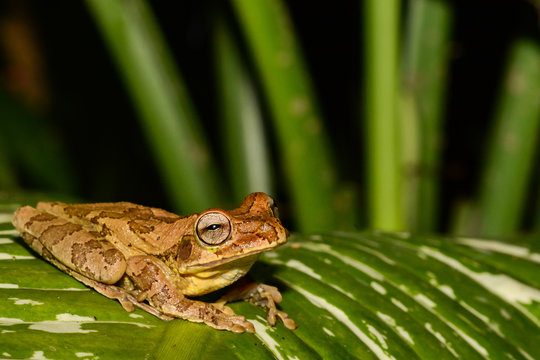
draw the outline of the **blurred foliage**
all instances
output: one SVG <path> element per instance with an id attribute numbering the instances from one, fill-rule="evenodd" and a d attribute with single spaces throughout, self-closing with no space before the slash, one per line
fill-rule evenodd
<path id="1" fill-rule="evenodd" d="M 166 2 L 139 0 L 40 3 L 29 1 L 3 1 L 0 6 L 0 187 L 5 190 L 24 188 L 62 192 L 92 201 L 130 201 L 189 213 L 209 207 L 233 207 L 248 191 L 266 191 L 277 199 L 286 225 L 296 230 L 311 231 L 345 228 L 375 228 L 504 236 L 540 228 L 539 107 L 539 14 L 534 1 L 496 1 L 487 6 L 474 2 L 453 2 L 440 0 L 350 1 L 331 4 L 298 0 Z M 504 152 L 509 136 L 519 145 L 511 155 Z"/>

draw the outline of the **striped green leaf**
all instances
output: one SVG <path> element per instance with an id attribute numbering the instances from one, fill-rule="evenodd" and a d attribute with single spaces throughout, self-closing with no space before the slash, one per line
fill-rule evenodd
<path id="1" fill-rule="evenodd" d="M 509 243 L 499 241 L 462 238 L 416 237 L 405 233 L 345 232 L 320 235 L 293 235 L 288 245 L 264 255 L 253 269 L 253 277 L 280 287 L 283 293 L 282 309 L 298 322 L 299 326 L 294 332 L 279 324 L 274 328 L 267 327 L 264 311 L 246 303 L 233 304 L 234 309 L 254 323 L 257 334 L 235 334 L 180 320 L 165 322 L 139 310 L 126 313 L 116 301 L 110 300 L 87 288 L 39 258 L 24 246 L 10 223 L 11 213 L 20 203 L 3 201 L 0 206 L 0 358 L 83 359 L 152 358 L 167 359 L 319 359 L 539 359 L 540 353 L 540 245 L 524 241 Z"/>

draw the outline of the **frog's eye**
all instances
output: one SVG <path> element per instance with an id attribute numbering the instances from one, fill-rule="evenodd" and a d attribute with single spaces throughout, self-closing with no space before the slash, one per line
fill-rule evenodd
<path id="1" fill-rule="evenodd" d="M 224 214 L 217 212 L 212 212 L 204 214 L 200 217 L 196 225 L 196 230 L 198 238 L 206 244 L 211 245 L 217 245 L 228 239 L 231 233 L 231 224 L 228 218 Z"/>

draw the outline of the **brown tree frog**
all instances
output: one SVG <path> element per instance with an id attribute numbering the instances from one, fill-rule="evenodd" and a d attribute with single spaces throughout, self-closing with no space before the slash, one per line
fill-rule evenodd
<path id="1" fill-rule="evenodd" d="M 273 200 L 264 193 L 254 193 L 247 196 L 239 208 L 229 211 L 210 209 L 198 214 L 179 216 L 160 209 L 142 206 L 126 202 L 71 205 L 57 202 L 39 202 L 36 207 L 23 206 L 14 213 L 13 223 L 27 244 L 40 255 L 63 271 L 107 297 L 118 300 L 125 310 L 132 312 L 136 306 L 164 320 L 180 318 L 239 333 L 246 331 L 254 333 L 254 326 L 242 316 L 236 316 L 226 302 L 243 299 L 268 309 L 268 323 L 275 326 L 276 317 L 280 317 L 287 328 L 294 329 L 298 325 L 287 314 L 277 309 L 275 303 L 281 302 L 281 295 L 275 286 L 245 282 L 213 304 L 188 298 L 209 293 L 234 283 L 245 275 L 262 252 L 270 250 L 286 242 L 288 235 L 277 216 Z"/>

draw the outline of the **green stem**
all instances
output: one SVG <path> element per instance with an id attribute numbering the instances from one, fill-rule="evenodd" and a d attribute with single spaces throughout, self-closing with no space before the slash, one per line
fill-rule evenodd
<path id="1" fill-rule="evenodd" d="M 387 230 L 400 230 L 404 228 L 403 200 L 401 191 L 402 177 L 402 165 L 399 156 L 397 109 L 397 79 L 399 10 L 400 4 L 399 0 L 365 0 L 365 51 L 366 57 L 365 64 L 366 119 L 367 169 L 367 179 L 370 222 L 370 227 Z"/>
<path id="2" fill-rule="evenodd" d="M 309 82 L 309 77 L 301 56 L 287 12 L 280 0 L 234 0 L 233 3 L 254 56 L 255 62 L 261 75 L 264 88 L 273 116 L 274 126 L 278 137 L 280 154 L 284 165 L 295 215 L 300 231 L 316 231 L 334 229 L 336 216 L 334 208 L 335 177 L 331 153 L 327 138 L 323 129 L 320 115 L 312 88 Z"/>
<path id="3" fill-rule="evenodd" d="M 451 9 L 447 2 L 440 0 L 411 0 L 409 4 L 402 73 L 402 94 L 404 108 L 400 111 L 403 139 L 403 153 L 405 157 L 405 183 L 406 209 L 409 227 L 412 231 L 431 232 L 435 230 L 438 212 L 439 176 L 439 166 L 441 151 L 442 106 L 446 87 L 446 74 L 449 58 L 449 40 L 451 28 Z"/>
<path id="4" fill-rule="evenodd" d="M 88 5 L 106 41 L 130 92 L 159 166 L 172 201 L 179 211 L 193 212 L 221 205 L 217 174 L 213 166 L 210 153 L 196 115 L 182 80 L 174 65 L 172 57 L 150 9 L 144 0 L 117 1 L 103 0 L 87 0 Z"/>
<path id="5" fill-rule="evenodd" d="M 538 145 L 538 133 L 540 129 L 540 47 L 534 42 L 521 40 L 511 50 L 506 77 L 501 94 L 482 183 L 479 208 L 482 219 L 480 229 L 480 236 L 499 236 L 510 235 L 518 230 L 522 216 L 526 199 L 525 195 L 529 183 L 532 166 L 537 163 L 534 158 L 535 152 Z"/>

